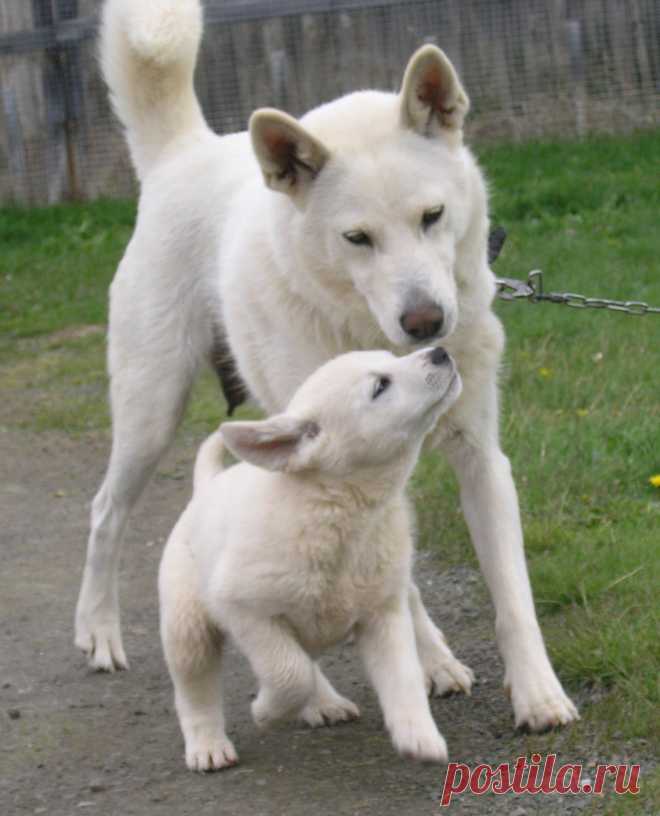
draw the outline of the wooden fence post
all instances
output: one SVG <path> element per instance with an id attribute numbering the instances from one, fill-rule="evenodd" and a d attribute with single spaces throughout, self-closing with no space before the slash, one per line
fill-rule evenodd
<path id="1" fill-rule="evenodd" d="M 576 128 L 577 135 L 581 140 L 585 137 L 587 128 L 586 119 L 586 98 L 582 30 L 581 20 L 576 19 L 569 19 L 566 23 L 570 59 L 572 91 L 575 106 Z"/>
<path id="2" fill-rule="evenodd" d="M 77 139 L 82 95 L 81 91 L 79 46 L 77 42 L 61 43 L 56 41 L 52 47 L 47 48 L 43 72 L 43 86 L 46 108 L 48 143 L 47 147 L 48 199 L 50 204 L 64 198 L 77 199 L 81 197 L 79 181 Z M 33 19 L 35 28 L 53 28 L 62 20 L 75 19 L 78 15 L 78 0 L 33 0 Z"/>

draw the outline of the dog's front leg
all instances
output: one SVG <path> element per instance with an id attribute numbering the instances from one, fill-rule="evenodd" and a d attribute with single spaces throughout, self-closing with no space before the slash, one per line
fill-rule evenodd
<path id="1" fill-rule="evenodd" d="M 489 385 L 484 399 L 478 400 L 481 410 L 473 423 L 468 416 L 463 430 L 454 435 L 443 446 L 459 480 L 462 506 L 481 567 L 495 606 L 498 643 L 505 663 L 505 687 L 511 694 L 516 726 L 539 731 L 578 719 L 577 710 L 562 688 L 550 664 L 536 616 L 525 559 L 518 501 L 509 461 L 499 447 L 497 424 L 497 395 L 494 379 Z"/>
<path id="2" fill-rule="evenodd" d="M 258 728 L 265 728 L 281 720 L 297 715 L 306 707 L 316 690 L 317 671 L 314 663 L 298 642 L 289 626 L 280 617 L 266 618 L 247 612 L 243 609 L 235 609 L 227 617 L 230 621 L 229 627 L 238 646 L 248 659 L 259 682 L 259 692 L 252 705 L 252 716 Z"/>
<path id="3" fill-rule="evenodd" d="M 447 747 L 444 739 L 438 731 L 431 713 L 425 688 L 423 671 L 418 657 L 412 618 L 407 598 L 399 598 L 390 607 L 375 616 L 357 629 L 358 644 L 368 674 L 378 696 L 386 724 L 395 748 L 403 756 L 425 761 L 447 762 Z"/>

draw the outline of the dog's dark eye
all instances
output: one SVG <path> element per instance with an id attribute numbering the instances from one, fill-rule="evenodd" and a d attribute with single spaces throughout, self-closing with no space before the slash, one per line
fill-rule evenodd
<path id="1" fill-rule="evenodd" d="M 391 384 L 391 379 L 386 376 L 382 376 L 377 379 L 372 395 L 372 399 L 374 400 L 382 394 Z"/>
<path id="2" fill-rule="evenodd" d="M 370 236 L 366 232 L 359 230 L 344 232 L 343 237 L 352 244 L 360 246 L 367 246 L 371 247 L 373 245 Z"/>
<path id="3" fill-rule="evenodd" d="M 431 226 L 439 221 L 444 211 L 444 205 L 440 205 L 424 212 L 422 218 L 422 226 L 423 230 L 427 230 Z"/>

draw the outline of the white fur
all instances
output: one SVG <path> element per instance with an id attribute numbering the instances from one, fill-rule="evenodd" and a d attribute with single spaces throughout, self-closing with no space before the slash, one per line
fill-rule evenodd
<path id="1" fill-rule="evenodd" d="M 263 728 L 285 717 L 297 716 L 313 727 L 359 717 L 358 707 L 335 691 L 315 661 L 323 651 L 353 632 L 380 702 L 395 748 L 403 755 L 422 760 L 447 761 L 447 749 L 430 713 L 425 684 L 430 681 L 419 658 L 425 636 L 443 644 L 436 654 L 439 670 L 470 685 L 472 673 L 455 659 L 411 592 L 411 528 L 404 489 L 426 434 L 460 394 L 460 381 L 450 358 L 434 363 L 429 349 L 398 358 L 387 352 L 351 352 L 325 364 L 302 385 L 283 414 L 260 422 L 226 423 L 202 445 L 196 461 L 194 495 L 166 545 L 159 577 L 162 640 L 175 689 L 177 710 L 186 745 L 186 762 L 192 770 L 214 770 L 236 763 L 237 755 L 225 733 L 221 694 L 221 652 L 224 635 L 231 634 L 250 662 L 261 686 L 251 709 L 256 724 Z M 223 443 L 246 461 L 223 472 L 220 464 Z M 375 390 L 385 376 L 389 384 L 379 393 Z"/>
<path id="2" fill-rule="evenodd" d="M 129 512 L 174 434 L 199 366 L 208 358 L 214 336 L 223 331 L 251 394 L 269 414 L 282 410 L 297 387 L 321 364 L 343 351 L 381 347 L 404 350 L 412 343 L 399 321 L 411 302 L 432 301 L 444 309 L 443 344 L 455 358 L 464 383 L 463 396 L 439 424 L 431 442 L 445 451 L 457 473 L 466 519 L 494 602 L 497 632 L 518 725 L 542 728 L 576 719 L 577 712 L 554 676 L 537 622 L 525 563 L 517 499 L 508 461 L 499 447 L 497 373 L 504 342 L 502 327 L 490 309 L 495 287 L 487 261 L 487 198 L 482 174 L 462 140 L 462 121 L 470 103 L 448 59 L 428 45 L 410 59 L 401 95 L 363 90 L 310 111 L 299 123 L 275 110 L 254 113 L 250 133 L 213 136 L 201 117 L 190 79 L 200 31 L 198 0 L 108 0 L 102 26 L 103 60 L 115 105 L 128 128 L 128 139 L 142 188 L 136 228 L 111 288 L 109 350 L 114 441 L 108 471 L 94 502 L 88 553 L 76 618 L 76 641 L 96 668 L 110 670 L 127 666 L 120 635 L 117 584 L 118 546 Z M 441 219 L 427 230 L 420 228 L 423 213 L 439 205 L 446 207 Z M 372 246 L 355 246 L 344 237 L 358 230 L 369 234 Z"/>

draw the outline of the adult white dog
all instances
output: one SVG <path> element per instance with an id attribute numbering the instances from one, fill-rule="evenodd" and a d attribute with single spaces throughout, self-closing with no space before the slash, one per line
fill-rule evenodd
<path id="1" fill-rule="evenodd" d="M 201 446 L 196 462 L 193 498 L 170 535 L 161 564 L 159 580 L 162 643 L 174 685 L 177 711 L 186 746 L 186 763 L 192 771 L 216 770 L 236 764 L 238 757 L 225 729 L 221 680 L 224 638 L 230 633 L 249 661 L 261 685 L 251 711 L 259 728 L 293 715 L 314 726 L 350 720 L 360 715 L 356 705 L 336 692 L 316 661 L 323 651 L 354 633 L 365 667 L 377 693 L 395 748 L 412 759 L 446 762 L 448 749 L 432 718 L 425 687 L 432 681 L 423 657 L 433 655 L 432 672 L 439 663 L 459 687 L 469 689 L 473 675 L 452 656 L 439 631 L 423 611 L 417 592 L 410 592 L 413 545 L 405 486 L 417 460 L 423 439 L 460 394 L 460 377 L 445 350 L 438 346 L 398 358 L 385 351 L 350 352 L 325 363 L 298 388 L 285 412 L 262 421 L 226 423 Z M 222 443 L 244 462 L 222 472 Z"/>
<path id="2" fill-rule="evenodd" d="M 109 0 L 104 9 L 101 34 L 103 67 L 117 113 L 122 121 L 142 188 L 136 228 L 111 288 L 108 360 L 111 383 L 113 446 L 107 475 L 93 503 L 90 540 L 76 617 L 76 642 L 96 669 L 127 667 L 120 634 L 117 579 L 120 540 L 128 514 L 175 432 L 197 371 L 227 342 L 242 382 L 268 414 L 282 410 L 297 387 L 322 363 L 347 350 L 387 347 L 398 351 L 437 337 L 455 359 L 465 386 L 460 400 L 440 422 L 432 441 L 445 452 L 459 479 L 463 509 L 495 607 L 497 634 L 517 725 L 537 730 L 573 720 L 578 715 L 552 670 L 536 618 L 524 556 L 517 498 L 509 463 L 499 447 L 497 373 L 504 342 L 502 327 L 490 309 L 495 287 L 487 256 L 488 224 L 486 192 L 482 174 L 462 140 L 462 124 L 470 103 L 451 64 L 441 50 L 427 45 L 412 56 L 399 93 L 357 92 L 315 109 L 299 121 L 272 109 L 254 112 L 248 132 L 218 137 L 206 125 L 191 84 L 203 19 L 198 0 Z M 439 693 L 454 687 L 453 681 L 440 671 L 434 681 Z"/>

